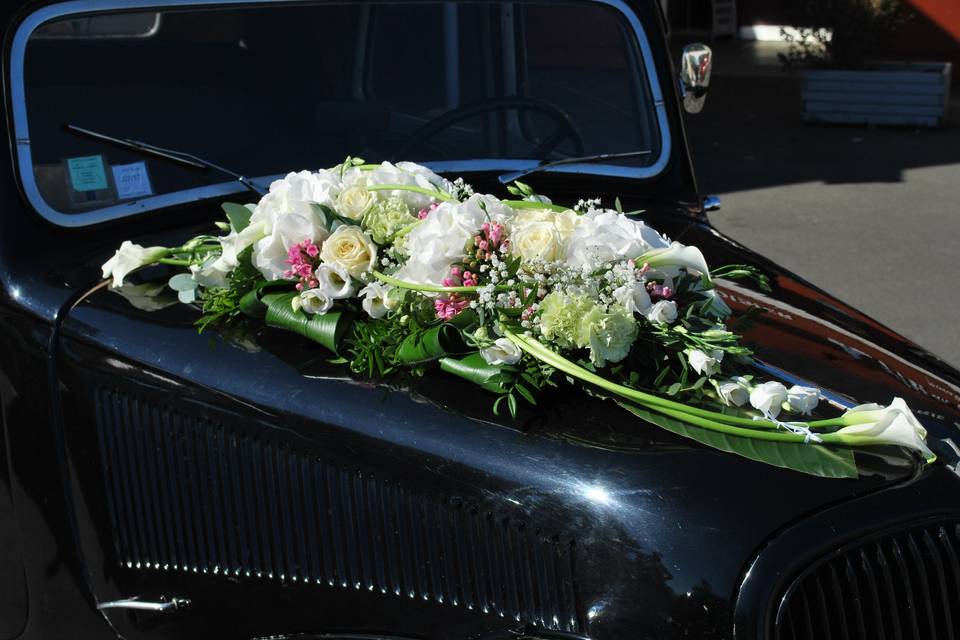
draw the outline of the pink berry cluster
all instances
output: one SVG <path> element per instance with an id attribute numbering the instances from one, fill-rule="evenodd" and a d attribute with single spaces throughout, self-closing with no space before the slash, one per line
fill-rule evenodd
<path id="1" fill-rule="evenodd" d="M 443 280 L 443 286 L 448 287 L 468 286 L 472 287 L 479 286 L 480 272 L 490 268 L 491 263 L 500 263 L 500 254 L 505 254 L 509 248 L 509 241 L 505 236 L 505 227 L 499 223 L 484 222 L 479 233 L 473 239 L 474 248 L 468 253 L 468 262 L 465 266 L 455 265 L 451 268 L 449 276 Z M 443 320 L 449 320 L 470 306 L 470 300 L 459 293 L 452 293 L 433 301 L 437 317 Z M 485 263 L 482 269 L 480 263 Z"/>
<path id="2" fill-rule="evenodd" d="M 283 273 L 285 278 L 299 280 L 295 287 L 299 291 L 316 288 L 318 284 L 315 274 L 315 270 L 319 263 L 320 248 L 309 239 L 305 240 L 289 248 L 286 263 L 292 266 Z"/>

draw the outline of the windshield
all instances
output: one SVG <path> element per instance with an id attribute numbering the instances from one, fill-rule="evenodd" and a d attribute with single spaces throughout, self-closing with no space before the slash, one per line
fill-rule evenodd
<path id="1" fill-rule="evenodd" d="M 40 25 L 27 39 L 23 64 L 25 114 L 29 127 L 29 167 L 21 167 L 25 182 L 32 178 L 42 200 L 56 212 L 74 215 L 226 182 L 224 176 L 70 133 L 66 124 L 192 153 L 249 177 L 268 178 L 295 169 L 333 166 L 349 154 L 371 161 L 406 159 L 455 169 L 466 161 L 492 158 L 491 168 L 517 168 L 520 160 L 551 160 L 592 154 L 650 150 L 623 162 L 635 167 L 654 164 L 660 156 L 661 136 L 637 35 L 626 15 L 601 2 L 363 2 L 169 10 L 59 18 Z"/>

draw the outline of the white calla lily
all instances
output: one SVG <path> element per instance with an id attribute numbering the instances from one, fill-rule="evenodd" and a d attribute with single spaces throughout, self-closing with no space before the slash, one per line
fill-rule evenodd
<path id="1" fill-rule="evenodd" d="M 703 255 L 699 248 L 682 244 L 674 241 L 668 248 L 656 249 L 644 253 L 636 258 L 636 264 L 646 264 L 650 267 L 662 269 L 669 273 L 669 268 L 685 268 L 690 271 L 694 271 L 710 281 L 709 268 Z"/>
<path id="2" fill-rule="evenodd" d="M 937 458 L 925 443 L 927 431 L 920 423 L 902 398 L 897 397 L 889 406 L 885 407 L 875 404 L 860 405 L 847 411 L 842 418 L 849 425 L 842 428 L 833 434 L 837 440 L 853 445 L 878 444 L 899 445 L 920 452 L 928 462 Z"/>
<path id="3" fill-rule="evenodd" d="M 123 285 L 124 278 L 131 272 L 143 266 L 149 265 L 166 256 L 171 252 L 167 248 L 158 246 L 146 247 L 128 241 L 124 241 L 113 257 L 102 266 L 102 278 L 112 278 L 112 287 L 117 288 Z"/>

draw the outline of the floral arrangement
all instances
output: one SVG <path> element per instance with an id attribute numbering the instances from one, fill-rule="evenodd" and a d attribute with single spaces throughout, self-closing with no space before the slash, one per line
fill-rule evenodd
<path id="1" fill-rule="evenodd" d="M 143 247 L 125 241 L 102 270 L 117 288 L 134 269 L 153 264 L 171 265 L 178 272 L 167 281 L 181 302 L 200 306 L 199 328 L 250 318 L 303 335 L 329 350 L 355 374 L 373 379 L 422 375 L 429 366 L 473 382 L 492 395 L 492 412 L 516 415 L 521 401 L 534 405 L 547 387 L 575 384 L 590 393 L 610 399 L 646 421 L 713 447 L 823 477 L 849 477 L 857 473 L 852 449 L 876 445 L 898 445 L 918 452 L 929 462 L 935 457 L 925 444 L 925 430 L 901 398 L 884 407 L 872 404 L 853 407 L 838 416 L 811 419 L 821 395 L 818 389 L 757 378 L 750 351 L 725 324 L 731 312 L 715 290 L 715 278 L 747 278 L 766 288 L 766 278 L 750 266 L 732 265 L 710 270 L 699 248 L 670 241 L 619 206 L 604 209 L 599 199 L 581 200 L 574 207 L 558 206 L 518 181 L 508 188 L 514 200 L 479 194 L 461 180 L 449 181 L 414 163 L 369 165 L 352 158 L 329 170 L 294 172 L 275 182 L 256 205 L 224 204 L 227 221 L 218 224 L 227 235 L 201 235 L 178 247 Z"/>

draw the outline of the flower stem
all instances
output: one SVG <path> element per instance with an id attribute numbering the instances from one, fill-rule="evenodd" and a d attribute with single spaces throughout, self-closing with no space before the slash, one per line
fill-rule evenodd
<path id="1" fill-rule="evenodd" d="M 679 412 L 729 426 L 745 427 L 747 431 L 754 432 L 761 429 L 775 432 L 780 426 L 768 420 L 757 420 L 730 415 L 690 406 L 612 382 L 579 366 L 548 348 L 538 341 L 517 334 L 506 327 L 502 327 L 505 335 L 519 347 L 531 355 L 572 376 L 595 385 L 600 388 L 648 407 Z"/>
<path id="2" fill-rule="evenodd" d="M 457 202 L 457 200 L 451 195 L 439 190 L 431 190 L 426 188 L 410 185 L 398 185 L 383 184 L 379 185 L 366 186 L 367 191 L 381 191 L 398 190 L 418 193 L 436 198 L 436 199 L 448 202 Z"/>
<path id="3" fill-rule="evenodd" d="M 374 270 L 372 273 L 378 280 L 397 287 L 410 290 L 431 293 L 475 293 L 483 287 L 473 286 L 439 286 L 435 285 L 414 283 L 401 280 Z M 507 285 L 495 285 L 495 291 L 508 291 L 514 288 Z"/>
<path id="4" fill-rule="evenodd" d="M 191 265 L 192 261 L 183 259 L 167 258 L 161 258 L 156 261 L 157 264 L 162 264 L 174 266 L 180 266 L 187 267 Z"/>
<path id="5" fill-rule="evenodd" d="M 556 212 L 563 212 L 569 210 L 569 207 L 554 204 L 524 200 L 502 200 L 503 203 L 514 209 L 544 209 Z"/>

